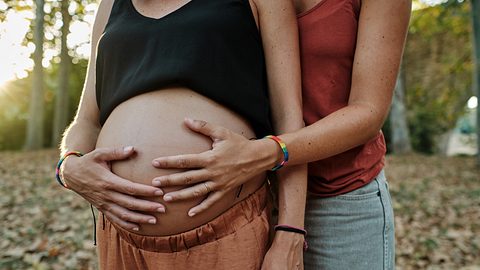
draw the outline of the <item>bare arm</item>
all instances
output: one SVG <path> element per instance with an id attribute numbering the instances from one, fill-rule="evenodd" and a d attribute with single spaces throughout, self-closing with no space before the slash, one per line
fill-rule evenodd
<path id="1" fill-rule="evenodd" d="M 95 149 L 97 139 L 101 128 L 99 122 L 99 112 L 96 101 L 95 92 L 95 71 L 96 49 L 98 42 L 107 23 L 113 0 L 103 0 L 99 6 L 92 32 L 91 47 L 91 52 L 86 79 L 79 107 L 75 118 L 66 131 L 61 144 L 61 155 L 70 150 L 80 151 L 87 154 L 81 157 L 70 156 L 65 161 L 62 169 L 65 180 L 70 188 L 92 204 L 106 215 L 110 220 L 127 229 L 132 229 L 139 226 L 135 223 L 147 223 L 155 217 L 149 215 L 145 215 L 135 211 L 157 211 L 157 209 L 164 209 L 162 205 L 148 201 L 136 199 L 133 195 L 144 196 L 161 195 L 161 190 L 150 186 L 138 184 L 119 177 L 110 172 L 109 161 L 127 158 L 134 153 L 134 149 L 130 147 L 123 149 Z"/>
<path id="2" fill-rule="evenodd" d="M 292 154 L 291 164 L 299 164 L 323 159 L 338 154 L 365 143 L 377 135 L 388 113 L 404 45 L 411 8 L 411 0 L 389 0 L 385 1 L 363 0 L 360 16 L 357 42 L 352 75 L 352 85 L 348 105 L 313 124 L 301 130 L 280 136 L 286 141 Z M 270 154 L 275 152 L 269 149 Z"/>

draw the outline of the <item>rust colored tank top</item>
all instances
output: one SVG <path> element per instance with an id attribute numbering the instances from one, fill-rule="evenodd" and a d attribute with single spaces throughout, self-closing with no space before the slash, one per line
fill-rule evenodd
<path id="1" fill-rule="evenodd" d="M 358 27 L 358 21 L 361 5 L 360 0 L 324 0 L 309 10 L 298 15 L 301 50 L 304 119 L 307 126 L 336 111 L 347 105 L 351 87 L 351 79 Z M 375 138 L 365 144 L 340 154 L 318 161 L 309 164 L 309 191 L 317 195 L 325 197 L 339 195 L 356 189 L 369 183 L 384 168 L 386 148 L 384 135 L 380 132 Z"/>

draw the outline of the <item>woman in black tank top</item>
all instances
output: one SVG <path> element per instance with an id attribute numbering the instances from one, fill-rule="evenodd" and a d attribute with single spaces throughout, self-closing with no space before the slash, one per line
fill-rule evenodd
<path id="1" fill-rule="evenodd" d="M 61 148 L 62 155 L 70 151 L 83 152 L 83 156 L 68 156 L 61 169 L 65 184 L 101 211 L 98 229 L 100 269 L 269 269 L 294 269 L 302 265 L 303 234 L 283 231 L 276 232 L 272 247 L 268 249 L 269 211 L 263 174 L 255 176 L 239 189 L 230 188 L 223 191 L 226 198 L 218 207 L 201 214 L 186 211 L 206 198 L 200 196 L 197 201 L 169 203 L 168 194 L 183 187 L 162 190 L 151 186 L 151 179 L 170 172 L 155 169 L 149 162 L 155 156 L 204 152 L 212 142 L 187 130 L 181 120 L 186 116 L 207 118 L 211 122 L 225 125 L 248 138 L 260 138 L 273 133 L 291 132 L 302 127 L 298 40 L 294 7 L 290 0 L 193 0 L 187 1 L 103 0 L 99 7 L 92 34 L 92 52 L 84 90 L 76 117 L 66 132 Z M 283 169 L 277 175 L 279 191 L 279 223 L 302 229 L 306 191 L 306 169 L 304 165 Z M 277 144 L 272 139 L 257 140 L 258 145 Z M 208 180 L 202 187 L 208 192 L 212 188 Z M 271 265 L 262 265 L 265 253 Z M 281 162 L 282 156 L 271 157 Z M 199 124 L 186 121 L 187 125 Z"/>

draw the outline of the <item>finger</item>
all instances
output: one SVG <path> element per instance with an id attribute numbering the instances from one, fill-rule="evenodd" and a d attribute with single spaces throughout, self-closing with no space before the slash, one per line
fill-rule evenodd
<path id="1" fill-rule="evenodd" d="M 120 177 L 110 172 L 109 172 L 104 182 L 107 189 L 116 191 L 122 193 L 137 196 L 161 196 L 164 194 L 162 190 L 156 187 L 148 185 L 133 182 Z"/>
<path id="2" fill-rule="evenodd" d="M 210 158 L 208 154 L 211 151 L 209 150 L 199 154 L 187 154 L 183 155 L 169 156 L 157 158 L 152 161 L 152 166 L 159 168 L 181 168 L 185 169 L 190 168 L 197 168 L 204 167 L 209 164 Z"/>
<path id="3" fill-rule="evenodd" d="M 162 204 L 155 202 L 150 201 L 136 198 L 131 196 L 120 193 L 114 193 L 109 196 L 109 200 L 111 200 L 115 205 L 119 205 L 129 210 L 133 210 L 149 212 L 156 212 L 163 213 L 165 212 L 165 208 Z"/>
<path id="4" fill-rule="evenodd" d="M 212 191 L 214 190 L 210 187 L 213 185 L 213 182 L 202 182 L 187 188 L 172 192 L 168 193 L 163 197 L 164 201 L 170 202 L 171 201 L 185 200 L 188 199 L 199 198 L 206 195 Z"/>
<path id="5" fill-rule="evenodd" d="M 125 146 L 127 147 L 107 148 L 99 148 L 95 150 L 92 152 L 94 160 L 101 161 L 121 160 L 125 159 L 129 157 L 135 153 L 133 146 Z"/>
<path id="6" fill-rule="evenodd" d="M 212 138 L 213 141 L 218 140 L 222 140 L 226 138 L 228 134 L 229 130 L 221 126 L 217 125 L 201 120 L 194 120 L 189 118 L 185 118 L 184 122 L 187 127 L 193 131 L 200 133 L 211 138 Z"/>
<path id="7" fill-rule="evenodd" d="M 190 209 L 188 213 L 189 216 L 192 217 L 208 209 L 214 204 L 220 200 L 224 195 L 225 193 L 219 191 L 215 191 L 217 192 L 210 193 L 206 199 L 204 200 L 198 205 Z"/>
<path id="8" fill-rule="evenodd" d="M 194 170 L 192 171 L 188 171 L 157 177 L 152 180 L 152 185 L 159 187 L 177 186 L 182 185 L 190 185 L 210 179 L 211 177 L 208 175 L 206 170 Z"/>
<path id="9" fill-rule="evenodd" d="M 117 205 L 112 205 L 109 209 L 109 211 L 122 221 L 127 222 L 134 224 L 156 224 L 156 219 L 155 217 L 151 215 L 147 215 L 139 213 L 132 211 L 129 210 Z"/>
<path id="10" fill-rule="evenodd" d="M 108 219 L 111 222 L 119 226 L 124 229 L 132 231 L 139 231 L 139 227 L 138 224 L 135 224 L 130 222 L 124 221 L 117 217 L 117 216 L 110 212 L 107 211 L 103 213 Z"/>

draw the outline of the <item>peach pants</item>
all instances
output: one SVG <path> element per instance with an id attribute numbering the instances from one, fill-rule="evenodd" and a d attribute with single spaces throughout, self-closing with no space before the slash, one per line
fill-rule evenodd
<path id="1" fill-rule="evenodd" d="M 267 185 L 265 185 L 242 201 L 238 203 L 210 222 L 199 227 L 183 233 L 169 236 L 145 236 L 134 234 L 114 225 L 105 218 L 101 218 L 97 226 L 98 252 L 100 269 L 125 270 L 146 269 L 191 270 L 197 269 L 214 270 L 256 270 L 261 268 L 262 262 L 268 248 L 269 226 L 269 214 Z"/>

